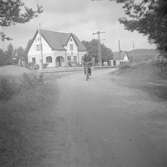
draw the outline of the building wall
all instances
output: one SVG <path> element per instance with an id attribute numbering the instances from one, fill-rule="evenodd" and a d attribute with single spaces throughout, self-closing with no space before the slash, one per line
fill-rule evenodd
<path id="1" fill-rule="evenodd" d="M 124 55 L 123 62 L 129 62 L 128 56 L 126 55 Z"/>
<path id="2" fill-rule="evenodd" d="M 79 64 L 82 64 L 82 58 L 86 53 L 87 55 L 87 51 L 81 51 L 83 52 L 79 52 Z"/>
<path id="3" fill-rule="evenodd" d="M 41 43 L 40 42 L 40 35 L 38 34 L 37 33 L 36 37 L 33 42 L 28 53 L 28 62 L 31 63 L 32 63 L 32 59 L 34 58 L 36 59 L 36 63 L 34 63 L 39 65 L 40 64 L 41 54 L 41 46 L 40 44 L 42 43 L 42 46 L 43 60 L 44 65 L 46 62 L 46 58 L 47 56 L 51 56 L 53 58 L 54 55 L 52 50 L 43 37 L 41 37 Z"/>
<path id="4" fill-rule="evenodd" d="M 61 66 L 67 66 L 69 61 L 74 63 L 75 62 L 77 64 L 81 64 L 82 62 L 82 56 L 87 52 L 80 52 L 78 51 L 78 47 L 73 38 L 71 37 L 67 43 L 68 44 L 64 47 L 65 49 L 65 51 L 56 51 L 51 49 L 51 48 L 42 36 L 41 37 L 41 43 L 40 40 L 40 35 L 38 34 L 37 33 L 36 37 L 33 42 L 29 50 L 28 55 L 28 63 L 32 63 L 34 58 L 35 58 L 35 64 L 36 64 L 40 65 L 41 55 L 40 45 L 42 42 L 43 64 L 48 64 L 48 67 L 53 67 L 58 66 L 57 57 L 61 57 L 63 61 L 61 64 Z M 51 63 L 46 62 L 46 58 L 51 56 L 52 62 L 49 62 Z"/>
<path id="5" fill-rule="evenodd" d="M 72 57 L 70 59 L 72 60 L 70 61 L 74 63 L 81 64 L 82 62 L 82 56 L 87 52 L 80 52 L 77 45 L 75 41 L 72 37 L 72 35 L 67 43 L 67 45 L 65 47 L 66 51 L 66 55 L 67 61 L 69 61 L 68 58 L 68 57 Z M 71 45 L 73 46 L 71 49 Z"/>

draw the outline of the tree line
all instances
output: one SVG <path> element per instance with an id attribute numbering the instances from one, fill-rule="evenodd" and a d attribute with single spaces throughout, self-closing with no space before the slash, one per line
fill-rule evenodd
<path id="1" fill-rule="evenodd" d="M 124 25 L 126 30 L 133 31 L 137 31 L 142 34 L 146 35 L 151 43 L 155 43 L 163 56 L 167 59 L 167 1 L 165 0 L 108 0 L 111 1 L 115 1 L 118 3 L 123 3 L 123 8 L 125 13 L 125 17 L 119 19 L 120 23 Z M 22 0 L 0 0 L 0 26 L 6 27 L 7 26 L 11 26 L 18 23 L 25 23 L 36 17 L 41 13 L 43 12 L 43 10 L 42 6 L 41 6 L 37 4 L 37 5 L 36 9 L 28 8 Z M 0 36 L 1 40 L 9 40 L 12 39 L 2 32 L 0 32 Z"/>
<path id="2" fill-rule="evenodd" d="M 89 56 L 93 58 L 95 62 L 95 64 L 98 64 L 99 59 L 98 56 L 99 52 L 98 54 L 98 47 L 99 41 L 95 39 L 94 39 L 90 41 L 82 41 L 82 42 L 86 48 Z M 101 49 L 102 63 L 107 62 L 109 63 L 110 60 L 113 59 L 113 53 L 111 49 L 107 48 L 104 44 L 100 44 Z"/>
<path id="3" fill-rule="evenodd" d="M 0 49 L 0 66 L 6 65 L 17 64 L 24 65 L 27 61 L 27 55 L 24 48 L 22 47 L 21 46 L 15 49 L 12 44 L 10 44 L 6 47 L 8 48 L 5 50 Z"/>

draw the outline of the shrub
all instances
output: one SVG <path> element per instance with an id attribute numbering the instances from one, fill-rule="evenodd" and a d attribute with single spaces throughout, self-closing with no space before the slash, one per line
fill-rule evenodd
<path id="1" fill-rule="evenodd" d="M 121 64 L 119 67 L 119 69 L 124 70 L 131 68 L 131 65 L 128 63 L 124 63 L 126 64 Z"/>
<path id="2" fill-rule="evenodd" d="M 43 63 L 43 68 L 47 68 L 48 64 L 46 62 L 44 65 Z"/>
<path id="3" fill-rule="evenodd" d="M 38 85 L 43 83 L 43 75 L 41 72 L 39 75 L 32 73 L 23 73 L 23 75 L 21 77 L 21 82 L 19 78 L 19 81 L 18 78 L 13 78 L 10 76 L 5 76 L 1 78 L 0 79 L 0 100 L 9 100 L 13 95 L 17 95 L 18 94 L 24 89 L 29 89 L 33 88 Z"/>
<path id="4" fill-rule="evenodd" d="M 12 96 L 18 92 L 19 92 L 19 86 L 17 86 L 17 84 L 15 82 L 8 79 L 4 77 L 5 78 L 1 78 L 0 81 L 0 100 L 7 100 Z"/>

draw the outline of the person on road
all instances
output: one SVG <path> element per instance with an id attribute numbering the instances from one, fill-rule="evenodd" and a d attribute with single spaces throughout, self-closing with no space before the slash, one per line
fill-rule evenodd
<path id="1" fill-rule="evenodd" d="M 84 73 L 86 76 L 86 80 L 87 80 L 90 78 L 88 77 L 92 75 L 92 68 L 91 70 L 92 62 L 92 58 L 87 54 L 86 53 L 83 57 L 83 61 L 82 59 L 83 63 L 82 62 L 84 69 Z"/>

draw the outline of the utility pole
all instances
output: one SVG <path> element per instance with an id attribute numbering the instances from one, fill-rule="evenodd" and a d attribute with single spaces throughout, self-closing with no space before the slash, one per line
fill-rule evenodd
<path id="1" fill-rule="evenodd" d="M 120 54 L 121 48 L 120 39 L 119 41 L 118 39 L 118 50 Z"/>
<path id="2" fill-rule="evenodd" d="M 102 61 L 101 48 L 101 40 L 100 35 L 106 32 L 102 32 L 98 31 L 94 33 L 93 34 L 93 35 L 97 35 L 98 39 L 98 55 L 99 61 L 99 65 L 102 66 Z"/>
<path id="3" fill-rule="evenodd" d="M 132 49 L 135 49 L 135 45 L 133 40 L 132 43 Z"/>
<path id="4" fill-rule="evenodd" d="M 121 54 L 121 47 L 120 40 L 118 40 L 118 46 L 119 58 Z"/>
<path id="5" fill-rule="evenodd" d="M 41 36 L 40 25 L 39 23 L 38 30 L 39 35 L 40 49 L 40 55 L 41 53 L 40 58 L 40 69 L 43 69 L 43 49 Z"/>

